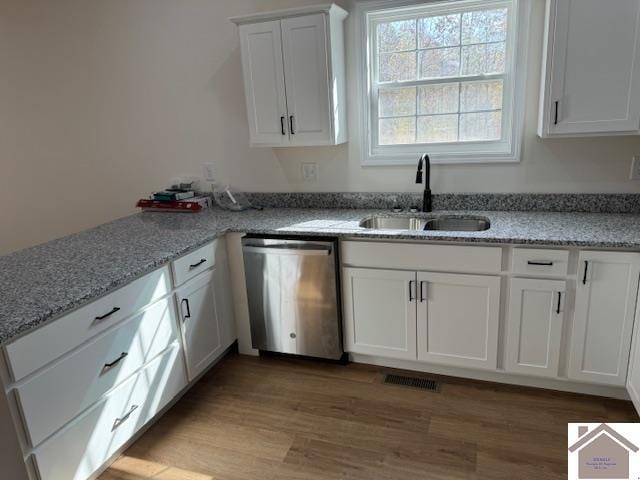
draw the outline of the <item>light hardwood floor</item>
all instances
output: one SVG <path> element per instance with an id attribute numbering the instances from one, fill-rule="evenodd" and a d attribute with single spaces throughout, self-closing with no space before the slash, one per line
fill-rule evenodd
<path id="1" fill-rule="evenodd" d="M 263 357 L 255 358 L 231 354 L 211 371 L 112 465 L 100 478 L 104 480 L 246 480 L 423 479 L 446 480 L 469 479 L 566 479 L 567 422 L 631 422 L 639 420 L 630 402 L 442 377 L 439 393 L 382 384 L 383 373 L 390 369 L 354 364 L 342 366 L 302 360 Z"/>

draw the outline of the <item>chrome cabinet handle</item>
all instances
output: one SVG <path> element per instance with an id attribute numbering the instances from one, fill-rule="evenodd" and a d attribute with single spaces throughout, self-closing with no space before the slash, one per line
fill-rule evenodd
<path id="1" fill-rule="evenodd" d="M 558 314 L 558 316 L 561 312 L 561 304 L 562 292 L 558 292 L 558 298 L 557 303 L 556 314 Z"/>
<path id="2" fill-rule="evenodd" d="M 181 303 L 181 307 L 183 303 L 184 304 L 186 305 L 187 313 L 186 315 L 183 315 L 183 320 L 190 318 L 191 318 L 190 307 L 188 299 L 184 298 L 186 299 L 182 299 Z"/>
<path id="3" fill-rule="evenodd" d="M 285 116 L 282 116 L 280 117 L 281 133 L 283 136 L 286 135 L 285 128 Z"/>
<path id="4" fill-rule="evenodd" d="M 201 265 L 207 261 L 207 260 L 203 258 L 198 262 L 194 264 L 191 264 L 189 265 L 190 269 L 196 268 L 197 267 Z"/>
<path id="5" fill-rule="evenodd" d="M 589 261 L 584 261 L 584 272 L 582 281 L 583 285 L 586 284 L 587 280 L 587 274 L 589 265 Z"/>
<path id="6" fill-rule="evenodd" d="M 100 321 L 105 319 L 112 315 L 120 310 L 120 308 L 118 307 L 114 307 L 111 311 L 101 316 L 97 316 L 96 315 L 95 320 Z"/>
<path id="7" fill-rule="evenodd" d="M 132 405 L 129 411 L 123 416 L 115 419 L 112 429 L 113 432 L 116 429 L 126 421 L 139 406 L 134 404 L 135 405 Z"/>
<path id="8" fill-rule="evenodd" d="M 413 292 L 413 286 L 415 282 L 414 280 L 410 280 L 409 283 L 409 302 L 413 302 L 415 299 L 412 294 Z"/>
<path id="9" fill-rule="evenodd" d="M 294 117 L 292 114 L 289 118 L 290 128 L 290 132 L 293 136 L 295 134 L 294 127 Z"/>
<path id="10" fill-rule="evenodd" d="M 422 288 L 427 286 L 427 282 L 425 281 L 421 281 L 420 284 L 420 301 L 421 303 L 425 301 L 426 297 L 426 295 L 424 295 L 424 288 Z"/>
<path id="11" fill-rule="evenodd" d="M 528 265 L 541 266 L 553 266 L 553 262 L 549 261 L 527 261 Z"/>
<path id="12" fill-rule="evenodd" d="M 105 373 L 115 366 L 121 361 L 128 356 L 128 352 L 122 352 L 120 356 L 118 358 L 113 361 L 109 363 L 105 363 L 101 372 L 101 375 Z"/>

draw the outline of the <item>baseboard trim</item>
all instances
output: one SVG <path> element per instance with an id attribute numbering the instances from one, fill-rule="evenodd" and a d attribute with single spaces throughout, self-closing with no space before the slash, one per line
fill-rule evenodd
<path id="1" fill-rule="evenodd" d="M 484 371 L 430 364 L 407 360 L 393 359 L 382 357 L 350 353 L 350 360 L 355 363 L 368 364 L 372 365 L 448 376 L 465 378 L 482 381 L 552 390 L 598 396 L 624 400 L 631 400 L 625 388 L 601 385 L 588 384 L 567 380 L 542 378 L 511 374 L 503 372 Z"/>

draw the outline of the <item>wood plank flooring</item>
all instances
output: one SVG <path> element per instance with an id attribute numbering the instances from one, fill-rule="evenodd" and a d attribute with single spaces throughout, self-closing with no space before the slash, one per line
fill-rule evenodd
<path id="1" fill-rule="evenodd" d="M 303 360 L 265 357 L 257 358 L 231 354 L 213 369 L 113 464 L 100 478 L 104 480 L 332 480 L 336 479 L 357 480 L 430 479 L 437 480 L 481 479 L 566 479 L 567 422 L 620 422 L 639 421 L 632 406 L 624 401 L 435 376 L 442 384 L 438 393 L 382 384 L 383 373 L 391 369 L 352 364 L 343 366 Z"/>

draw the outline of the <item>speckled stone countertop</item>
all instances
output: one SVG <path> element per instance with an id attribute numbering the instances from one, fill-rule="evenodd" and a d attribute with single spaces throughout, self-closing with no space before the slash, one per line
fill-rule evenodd
<path id="1" fill-rule="evenodd" d="M 349 209 L 286 209 L 251 210 L 237 213 L 213 209 L 196 214 L 142 213 L 123 218 L 86 231 L 0 257 L 0 343 L 4 344 L 58 316 L 108 292 L 227 232 L 238 232 L 413 240 L 572 246 L 620 249 L 640 249 L 640 215 L 628 214 L 479 211 L 451 211 L 456 215 L 480 215 L 490 218 L 491 229 L 480 232 L 456 232 L 381 230 L 369 230 L 358 227 L 361 218 L 389 211 Z M 446 213 L 442 211 L 424 216 L 436 216 Z"/>

